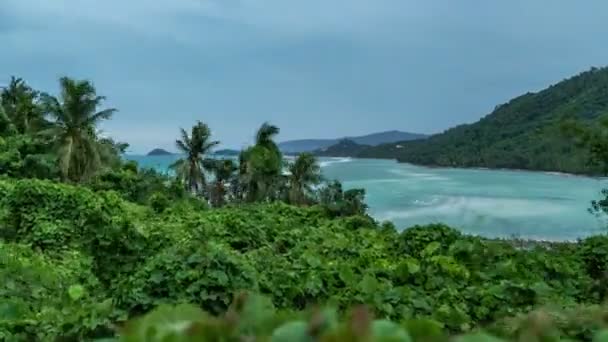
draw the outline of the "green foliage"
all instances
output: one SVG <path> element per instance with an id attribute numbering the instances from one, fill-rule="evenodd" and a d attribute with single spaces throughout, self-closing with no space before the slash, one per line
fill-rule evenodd
<path id="1" fill-rule="evenodd" d="M 29 135 L 12 135 L 4 138 L 0 137 L 0 174 L 16 178 L 57 179 L 59 174 L 56 164 L 56 159 L 54 155 L 48 153 L 48 143 L 42 139 Z"/>
<path id="2" fill-rule="evenodd" d="M 229 305 L 234 293 L 240 290 L 257 290 L 256 272 L 244 257 L 224 246 L 211 243 L 205 244 L 200 241 L 192 241 L 181 245 L 177 244 L 162 251 L 153 257 L 145 261 L 134 274 L 127 277 L 124 284 L 119 284 L 119 302 L 131 311 L 146 311 L 159 304 L 166 303 L 194 303 L 211 312 L 218 313 L 225 310 Z"/>
<path id="3" fill-rule="evenodd" d="M 304 154 L 285 170 L 283 158 L 274 140 L 279 128 L 265 123 L 257 132 L 255 144 L 241 153 L 238 167 L 230 161 L 211 161 L 203 157 L 215 144 L 206 125 L 197 122 L 189 136 L 184 130 L 177 145 L 187 156 L 176 165 L 177 181 L 118 158 L 127 146 L 96 135 L 96 124 L 111 115 L 113 110 L 96 112 L 101 100 L 91 83 L 63 78 L 61 99 L 42 97 L 16 79 L 12 91 L 3 93 L 0 115 L 0 263 L 0 340 L 56 340 L 77 341 L 100 337 L 132 341 L 447 341 L 449 337 L 462 341 L 544 341 L 605 339 L 607 309 L 601 305 L 608 290 L 608 239 L 601 235 L 572 243 L 531 243 L 525 246 L 506 241 L 467 236 L 445 225 L 416 226 L 398 233 L 392 224 L 379 224 L 366 215 L 365 190 L 344 188 L 336 181 L 315 189 L 321 179 L 315 158 Z M 532 168 L 557 167 L 566 170 L 574 166 L 554 156 L 574 151 L 547 137 L 543 129 L 554 123 L 553 117 L 575 113 L 594 121 L 606 105 L 596 85 L 604 81 L 606 70 L 595 70 L 544 91 L 514 100 L 474 126 L 464 126 L 430 139 L 415 155 L 432 164 L 466 166 L 482 165 Z M 603 136 L 587 134 L 585 142 L 599 141 L 586 156 L 603 158 Z M 527 148 L 526 153 L 545 156 L 531 164 L 526 154 L 514 155 L 512 143 Z M 55 118 L 51 123 L 37 117 L 40 107 Z M 214 179 L 208 188 L 203 170 L 212 172 Z M 74 186 L 51 182 L 58 178 L 82 185 Z M 604 210 L 605 202 L 597 201 L 596 211 Z M 123 326 L 126 318 L 140 317 Z M 462 145 L 460 138 L 476 143 Z M 495 137 L 487 132 L 502 132 Z M 409 145 L 402 152 L 411 153 Z"/>
<path id="4" fill-rule="evenodd" d="M 102 280 L 109 281 L 119 272 L 130 272 L 136 261 L 143 258 L 144 236 L 138 227 L 135 219 L 142 214 L 140 209 L 122 200 L 116 193 L 108 192 L 96 194 L 85 188 L 75 187 L 36 180 L 17 181 L 5 202 L 6 212 L 0 236 L 7 241 L 11 241 L 30 244 L 33 248 L 50 253 L 67 250 L 77 250 L 93 257 L 94 272 Z"/>
<path id="5" fill-rule="evenodd" d="M 16 133 L 22 134 L 35 132 L 45 127 L 47 123 L 44 119 L 42 114 L 42 110 L 39 104 L 39 100 L 40 94 L 24 82 L 26 81 L 12 76 L 8 86 L 0 91 L 0 136 L 5 134 Z"/>
<path id="6" fill-rule="evenodd" d="M 344 315 L 341 320 L 336 316 L 332 316 L 332 324 L 327 324 L 327 318 L 323 311 L 313 310 L 303 314 L 284 316 L 277 313 L 272 307 L 251 305 L 251 297 L 259 302 L 259 296 L 237 297 L 229 310 L 223 315 L 213 316 L 191 305 L 161 306 L 147 315 L 128 322 L 124 328 L 120 329 L 117 341 L 135 342 L 144 341 L 182 341 L 186 342 L 211 341 L 263 341 L 280 342 L 303 341 L 336 342 L 341 341 L 364 342 L 427 342 L 431 341 L 440 342 L 454 341 L 469 342 L 489 342 L 512 341 L 536 342 L 583 341 L 604 341 L 607 335 L 606 322 L 598 324 L 586 336 L 574 336 L 564 333 L 559 327 L 564 325 L 545 312 L 538 311 L 521 317 L 522 321 L 513 324 L 513 333 L 509 336 L 499 336 L 482 330 L 453 336 L 430 321 L 423 319 L 413 319 L 404 324 L 382 319 L 374 320 L 371 312 L 361 307 L 357 308 L 349 315 Z M 250 329 L 253 321 L 257 329 Z M 569 322 L 576 324 L 576 318 Z"/>
<path id="7" fill-rule="evenodd" d="M 66 251 L 52 258 L 35 252 L 27 245 L 6 243 L 0 242 L 0 276 L 2 283 L 0 290 L 0 340 L 11 341 L 52 340 L 58 337 L 69 338 L 74 340 L 113 333 L 107 327 L 121 315 L 113 308 L 111 301 L 103 297 L 99 282 L 91 272 L 93 260 L 76 251 Z"/>
<path id="8" fill-rule="evenodd" d="M 432 243 L 444 252 L 456 241 L 462 239 L 462 234 L 454 229 L 444 225 L 438 224 L 439 225 L 423 226 L 415 226 L 403 231 L 398 240 L 399 250 L 406 254 L 417 256 L 421 254 Z"/>
<path id="9" fill-rule="evenodd" d="M 310 323 L 310 315 L 294 313 L 316 304 L 330 304 L 343 313 L 352 305 L 367 304 L 378 320 L 389 319 L 403 327 L 414 341 L 422 337 L 438 341 L 439 335 L 469 332 L 478 327 L 488 327 L 495 335 L 512 338 L 522 323 L 509 317 L 522 317 L 532 310 L 552 305 L 556 308 L 554 330 L 565 336 L 587 340 L 601 326 L 595 318 L 602 313 L 590 309 L 601 302 L 608 242 L 605 237 L 594 237 L 575 243 L 539 244 L 521 248 L 510 242 L 465 236 L 444 225 L 416 227 L 399 232 L 389 225 L 380 225 L 365 216 L 335 216 L 322 206 L 297 208 L 283 203 L 243 205 L 201 210 L 194 205 L 205 205 L 196 199 L 177 200 L 166 208 L 166 202 L 146 207 L 130 203 L 117 193 L 43 181 L 0 179 L 0 240 L 7 246 L 19 246 L 27 263 L 43 263 L 33 271 L 9 269 L 13 277 L 46 277 L 44 272 L 70 274 L 68 278 L 59 278 L 57 291 L 50 285 L 40 298 L 23 297 L 32 289 L 24 286 L 21 304 L 39 299 L 42 304 L 31 305 L 24 317 L 35 317 L 25 334 L 70 334 L 74 336 L 111 335 L 112 323 L 119 323 L 123 316 L 144 314 L 158 306 L 191 303 L 213 315 L 231 309 L 229 305 L 234 294 L 246 289 L 268 297 L 255 305 L 274 312 L 266 316 L 251 314 L 244 332 L 270 337 L 275 328 L 292 318 Z M 41 324 L 46 324 L 43 307 L 75 309 L 58 316 L 51 330 L 41 330 Z M 314 327 L 336 326 L 329 310 L 322 314 Z M 5 330 L 15 335 L 24 332 L 23 324 L 9 318 Z M 216 318 L 208 325 L 219 334 L 225 326 Z M 24 278 L 29 287 L 48 281 Z M 583 308 L 576 314 L 561 313 L 578 307 Z M 334 331 L 346 330 L 344 319 Z"/>
<path id="10" fill-rule="evenodd" d="M 365 215 L 367 210 L 367 206 L 364 201 L 365 197 L 365 189 L 351 189 L 344 192 L 342 185 L 339 181 L 333 181 L 320 188 L 318 192 L 319 202 L 327 211 L 331 216 L 344 216 Z"/>
<path id="11" fill-rule="evenodd" d="M 59 170 L 63 180 L 75 182 L 81 182 L 86 180 L 102 169 L 109 162 L 115 161 L 115 156 L 119 151 L 112 142 L 101 139 L 97 136 L 98 124 L 105 120 L 110 119 L 116 109 L 108 109 L 97 111 L 105 98 L 97 95 L 95 87 L 91 82 L 84 80 L 76 80 L 63 76 L 59 81 L 61 90 L 59 98 L 45 94 L 42 99 L 44 113 L 53 118 L 49 128 L 42 133 L 46 136 L 51 137 L 55 146 L 55 152 L 57 156 Z"/>
<path id="12" fill-rule="evenodd" d="M 176 146 L 181 153 L 186 156 L 170 166 L 176 173 L 177 178 L 184 184 L 185 188 L 194 194 L 200 194 L 204 189 L 206 182 L 204 171 L 205 161 L 205 155 L 220 143 L 217 141 L 211 141 L 211 131 L 207 125 L 199 121 L 192 127 L 190 136 L 184 129 L 181 129 L 181 139 L 176 140 Z"/>
<path id="13" fill-rule="evenodd" d="M 242 194 L 238 196 L 247 202 L 257 202 L 274 201 L 283 197 L 283 186 L 286 180 L 282 177 L 283 161 L 282 154 L 273 139 L 279 132 L 278 127 L 265 123 L 257 130 L 255 145 L 248 148 L 242 151 L 239 157 L 239 179 Z"/>
<path id="14" fill-rule="evenodd" d="M 216 207 L 220 207 L 224 205 L 228 199 L 228 192 L 226 188 L 229 183 L 234 180 L 238 181 L 235 173 L 238 169 L 237 165 L 230 159 L 214 160 L 207 161 L 206 169 L 212 172 L 214 176 L 214 181 L 209 190 L 209 194 L 210 202 Z"/>
<path id="15" fill-rule="evenodd" d="M 181 185 L 170 178 L 151 169 L 138 169 L 137 164 L 130 162 L 118 168 L 101 173 L 89 180 L 85 185 L 95 191 L 116 191 L 126 200 L 140 204 L 150 204 L 156 208 L 153 204 L 154 201 L 153 196 L 158 200 L 161 193 L 166 200 L 166 202 L 182 198 L 186 196 L 185 191 Z M 169 205 L 165 202 L 165 209 Z"/>
<path id="16" fill-rule="evenodd" d="M 288 166 L 289 174 L 288 180 L 289 184 L 289 196 L 288 194 L 289 203 L 297 205 L 309 204 L 313 202 L 312 198 L 314 193 L 313 188 L 321 182 L 321 170 L 315 157 L 309 153 L 304 153 L 299 155 L 293 163 Z"/>
<path id="17" fill-rule="evenodd" d="M 590 155 L 588 149 L 574 144 L 563 138 L 560 129 L 562 119 L 569 117 L 594 125 L 598 124 L 601 117 L 608 113 L 608 97 L 605 90 L 608 83 L 608 68 L 593 69 L 561 82 L 537 93 L 528 93 L 499 106 L 490 114 L 475 123 L 458 126 L 423 140 L 401 142 L 366 148 L 354 155 L 360 157 L 396 158 L 400 161 L 423 165 L 455 167 L 477 167 L 545 170 L 579 173 L 596 174 L 603 170 L 600 166 L 587 164 Z M 606 153 L 606 145 L 596 144 L 602 153 Z"/>
<path id="18" fill-rule="evenodd" d="M 170 206 L 170 198 L 163 193 L 157 192 L 150 196 L 149 203 L 151 208 L 157 213 L 161 213 Z"/>

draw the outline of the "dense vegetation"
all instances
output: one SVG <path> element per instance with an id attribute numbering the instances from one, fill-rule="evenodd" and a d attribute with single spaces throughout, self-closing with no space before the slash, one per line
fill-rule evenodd
<path id="1" fill-rule="evenodd" d="M 512 241 L 491 240 L 464 235 L 444 225 L 413 227 L 399 233 L 392 224 L 376 222 L 367 215 L 362 189 L 343 189 L 339 181 L 324 182 L 314 156 L 303 153 L 292 163 L 285 162 L 274 140 L 280 129 L 263 123 L 253 144 L 239 153 L 239 162 L 207 158 L 217 144 L 205 123 L 198 122 L 189 130 L 182 130 L 176 145 L 184 157 L 173 165 L 176 177 L 168 177 L 119 158 L 127 146 L 99 136 L 96 124 L 116 111 L 112 109 L 99 110 L 102 100 L 90 82 L 62 78 L 59 98 L 37 92 L 16 78 L 0 95 L 0 332 L 0 341 L 77 341 L 99 339 L 142 341 L 444 341 L 456 335 L 469 334 L 460 341 L 496 341 L 500 338 L 523 341 L 557 341 L 563 338 L 604 341 L 607 312 L 603 304 L 608 286 L 608 237 L 598 235 L 576 243 L 518 245 Z M 598 160 L 604 157 L 599 138 L 605 132 L 572 124 L 569 132 Z M 598 201 L 596 210 L 604 210 L 606 201 Z"/>
<path id="2" fill-rule="evenodd" d="M 359 155 L 370 146 L 358 144 L 352 140 L 344 139 L 329 147 L 322 149 L 314 151 L 314 154 L 318 156 L 341 157 L 355 157 Z"/>
<path id="3" fill-rule="evenodd" d="M 112 336 L 126 318 L 143 314 L 159 305 L 190 303 L 212 314 L 219 314 L 228 309 L 235 293 L 243 290 L 264 294 L 278 311 L 271 322 L 256 334 L 269 334 L 282 322 L 300 317 L 298 312 L 313 304 L 327 304 L 341 311 L 357 304 L 368 304 L 377 318 L 387 318 L 406 327 L 422 318 L 445 333 L 457 334 L 483 327 L 497 335 L 513 337 L 524 320 L 521 316 L 536 308 L 546 307 L 546 314 L 554 320 L 556 332 L 569 337 L 589 340 L 595 328 L 603 325 L 603 309 L 599 306 L 605 294 L 608 241 L 606 237 L 594 237 L 577 244 L 559 244 L 522 249 L 508 242 L 469 237 L 445 226 L 415 227 L 399 233 L 389 224 L 379 225 L 365 216 L 335 217 L 321 206 L 301 208 L 279 203 L 251 205 L 204 210 L 189 202 L 180 201 L 161 209 L 133 204 L 112 191 L 94 192 L 83 187 L 38 180 L 8 180 L 0 183 L 3 194 L 0 257 L 3 286 L 1 291 L 0 336 L 8 340 L 48 340 L 61 336 L 66 340 Z M 185 320 L 183 308 L 170 317 Z"/>
<path id="4" fill-rule="evenodd" d="M 566 118 L 573 118 L 593 126 L 601 117 L 608 114 L 608 68 L 593 69 L 563 81 L 537 93 L 528 93 L 496 108 L 493 112 L 476 123 L 458 126 L 424 140 L 403 142 L 372 147 L 359 152 L 356 156 L 379 158 L 393 158 L 403 162 L 433 166 L 506 168 L 557 171 L 574 173 L 597 174 L 600 170 L 584 162 L 588 159 L 587 150 L 576 146 L 565 140 L 561 134 L 561 121 Z"/>

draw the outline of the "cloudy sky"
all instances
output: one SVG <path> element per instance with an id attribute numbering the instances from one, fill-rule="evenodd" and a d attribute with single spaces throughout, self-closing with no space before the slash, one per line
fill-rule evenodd
<path id="1" fill-rule="evenodd" d="M 55 93 L 58 76 L 92 79 L 101 94 L 108 96 L 107 104 L 120 110 L 112 121 L 103 126 L 107 133 L 131 144 L 133 152 L 144 152 L 155 146 L 171 148 L 179 127 L 189 127 L 196 120 L 205 121 L 226 147 L 240 147 L 250 142 L 257 127 L 265 120 L 281 126 L 281 139 L 333 137 L 396 129 L 425 133 L 438 132 L 456 124 L 475 121 L 500 103 L 526 91 L 534 91 L 594 66 L 608 65 L 608 0 L 595 0 L 279 0 L 0 0 L 0 85 L 12 75 L 24 77 L 33 87 Z"/>

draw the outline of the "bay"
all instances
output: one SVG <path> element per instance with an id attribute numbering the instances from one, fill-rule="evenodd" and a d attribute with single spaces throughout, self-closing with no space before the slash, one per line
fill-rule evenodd
<path id="1" fill-rule="evenodd" d="M 340 180 L 346 188 L 364 188 L 371 215 L 378 220 L 393 222 L 399 230 L 416 225 L 435 223 L 445 223 L 467 233 L 490 237 L 512 237 L 549 240 L 573 240 L 606 231 L 606 219 L 596 217 L 588 212 L 591 200 L 600 198 L 600 190 L 608 185 L 608 180 L 602 179 L 553 173 L 499 170 L 428 168 L 385 160 L 338 158 L 319 158 L 323 173 L 326 178 Z M 137 161 L 141 166 L 165 171 L 179 156 L 128 156 L 128 159 Z"/>

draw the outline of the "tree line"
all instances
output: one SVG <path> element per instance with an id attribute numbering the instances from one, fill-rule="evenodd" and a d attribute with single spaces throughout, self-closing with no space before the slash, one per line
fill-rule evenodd
<path id="1" fill-rule="evenodd" d="M 280 132 L 278 127 L 265 122 L 258 130 L 253 145 L 241 151 L 237 160 L 211 158 L 210 154 L 220 142 L 212 138 L 211 129 L 199 120 L 189 130 L 181 129 L 175 146 L 183 157 L 169 167 L 174 171 L 174 177 L 162 175 L 152 170 L 141 170 L 134 164 L 121 159 L 129 145 L 103 136 L 99 128 L 100 124 L 112 118 L 118 109 L 104 107 L 105 97 L 98 94 L 93 82 L 65 77 L 59 78 L 59 95 L 55 96 L 33 89 L 23 79 L 12 77 L 7 86 L 0 90 L 0 175 L 18 178 L 30 178 L 51 179 L 69 183 L 86 185 L 98 190 L 116 190 L 126 195 L 129 200 L 153 202 L 160 208 L 174 197 L 188 197 L 200 200 L 214 207 L 220 207 L 229 204 L 281 201 L 298 206 L 321 204 L 338 216 L 365 212 L 364 189 L 344 190 L 339 182 L 323 180 L 318 162 L 312 154 L 302 153 L 292 163 L 285 160 L 274 139 Z"/>

